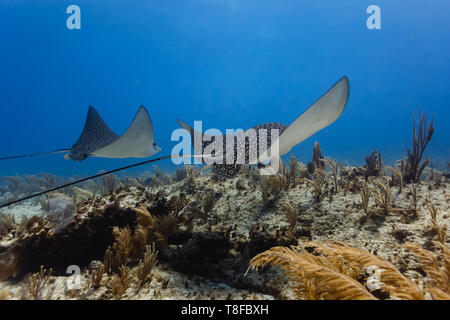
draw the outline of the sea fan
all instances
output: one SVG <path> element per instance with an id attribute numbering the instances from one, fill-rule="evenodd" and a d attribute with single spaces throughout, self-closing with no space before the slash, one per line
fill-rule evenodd
<path id="1" fill-rule="evenodd" d="M 55 233 L 59 233 L 65 230 L 67 226 L 71 223 L 76 212 L 74 201 L 69 197 L 63 194 L 58 194 L 51 196 L 48 200 L 48 209 L 49 213 L 47 217 L 52 224 L 52 229 Z"/>

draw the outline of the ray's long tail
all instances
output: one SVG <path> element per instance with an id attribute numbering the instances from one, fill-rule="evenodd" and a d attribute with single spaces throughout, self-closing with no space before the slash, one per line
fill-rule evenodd
<path id="1" fill-rule="evenodd" d="M 29 157 L 40 156 L 52 154 L 69 152 L 73 150 L 71 149 L 58 149 L 58 150 L 46 152 L 34 153 L 18 155 L 4 157 L 0 157 L 0 160 L 6 160 L 22 158 Z"/>
<path id="2" fill-rule="evenodd" d="M 120 171 L 139 166 L 158 161 L 171 158 L 178 157 L 197 157 L 195 156 L 188 156 L 170 155 L 157 158 L 148 160 L 130 165 L 104 172 L 91 176 L 75 181 L 62 185 L 49 189 L 21 198 L 15 200 L 4 204 L 0 204 L 0 208 L 8 207 L 8 206 L 33 198 L 55 191 L 77 184 L 93 179 Z"/>

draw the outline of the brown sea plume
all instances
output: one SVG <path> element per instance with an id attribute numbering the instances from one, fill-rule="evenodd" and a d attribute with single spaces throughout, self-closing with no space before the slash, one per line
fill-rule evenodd
<path id="1" fill-rule="evenodd" d="M 295 247 L 274 247 L 256 256 L 250 260 L 250 267 L 255 268 L 263 267 L 269 264 L 281 267 L 287 274 L 293 283 L 292 288 L 298 298 L 315 299 L 372 300 L 379 298 L 425 300 L 424 293 L 417 284 L 403 275 L 393 264 L 382 258 L 364 250 L 347 246 L 340 242 L 334 241 L 327 242 L 311 242 Z M 366 273 L 371 275 L 368 277 L 363 277 Z"/>

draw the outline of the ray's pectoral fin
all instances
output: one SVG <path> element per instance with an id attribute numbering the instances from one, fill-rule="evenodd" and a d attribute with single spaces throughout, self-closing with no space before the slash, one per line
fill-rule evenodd
<path id="1" fill-rule="evenodd" d="M 151 119 L 147 111 L 144 106 L 141 105 L 130 126 L 122 136 L 112 143 L 89 154 L 89 156 L 111 158 L 126 158 L 130 157 L 141 158 L 149 157 L 161 151 L 161 149 L 154 140 L 153 128 Z"/>
<path id="2" fill-rule="evenodd" d="M 287 128 L 281 135 L 277 141 L 270 147 L 270 154 L 266 151 L 258 160 L 262 162 L 272 157 L 271 155 L 276 155 L 276 148 L 279 147 L 279 157 L 289 152 L 291 148 L 311 136 L 315 133 L 331 124 L 338 119 L 344 110 L 348 100 L 349 94 L 349 82 L 348 77 L 344 76 L 308 109 Z"/>
<path id="3" fill-rule="evenodd" d="M 212 140 L 214 136 L 208 135 L 196 130 L 187 124 L 182 121 L 178 119 L 177 120 L 177 121 L 181 127 L 187 131 L 188 131 L 191 136 L 191 140 L 193 145 L 194 145 L 196 135 L 201 141 L 212 141 Z"/>
<path id="4" fill-rule="evenodd" d="M 103 120 L 95 108 L 90 105 L 88 109 L 88 112 L 83 130 L 80 136 L 74 145 L 73 145 L 70 153 L 63 158 L 67 159 L 70 158 L 77 161 L 81 161 L 87 158 L 91 152 L 95 151 L 108 145 L 119 139 L 119 136 L 111 130 Z"/>
<path id="5" fill-rule="evenodd" d="M 311 136 L 315 133 L 336 121 L 340 116 L 344 110 L 348 100 L 349 92 L 349 82 L 347 77 L 343 77 L 308 109 L 287 128 L 280 137 L 280 155 L 286 154 L 294 146 Z"/>
<path id="6" fill-rule="evenodd" d="M 18 155 L 2 157 L 0 157 L 0 161 L 3 160 L 8 160 L 21 158 L 39 156 L 48 155 L 60 153 L 65 153 L 70 152 L 73 150 L 71 149 L 60 149 L 58 150 L 46 152 L 35 153 Z"/>
<path id="7" fill-rule="evenodd" d="M 196 130 L 187 124 L 177 118 L 177 121 L 183 129 L 184 129 L 189 133 L 191 137 L 191 141 L 194 148 L 194 153 L 199 152 L 199 154 L 188 155 L 184 155 L 184 157 L 203 159 L 207 158 L 211 161 L 214 161 L 215 159 L 219 160 L 223 157 L 221 154 L 213 155 L 206 155 L 202 154 L 202 151 L 205 146 L 206 145 L 209 144 L 209 141 L 214 141 L 215 137 L 211 135 L 207 135 L 201 132 Z M 195 143 L 196 135 L 200 140 L 201 146 L 196 146 Z M 208 165 L 200 169 L 200 171 L 209 169 L 212 165 Z M 208 141 L 205 145 L 205 141 Z"/>

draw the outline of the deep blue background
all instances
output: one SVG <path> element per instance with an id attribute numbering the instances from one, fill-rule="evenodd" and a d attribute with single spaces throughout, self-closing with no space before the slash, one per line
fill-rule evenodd
<path id="1" fill-rule="evenodd" d="M 362 164 L 366 155 L 375 147 L 382 152 L 386 162 L 390 163 L 402 157 L 411 143 L 412 118 L 419 105 L 423 111 L 434 114 L 436 131 L 427 151 L 433 165 L 443 167 L 450 154 L 449 101 L 450 57 L 450 2 L 446 0 L 396 1 L 274 0 L 110 1 L 34 1 L 0 0 L 0 156 L 70 147 L 81 133 L 89 103 L 95 106 L 110 127 L 119 134 L 126 129 L 141 103 L 148 108 L 154 123 L 156 139 L 163 150 L 159 155 L 169 154 L 175 143 L 170 142 L 170 135 L 177 126 L 176 117 L 188 122 L 203 120 L 205 128 L 247 128 L 260 123 L 276 121 L 290 124 L 335 82 L 345 74 L 350 78 L 351 92 L 347 109 L 338 121 L 293 149 L 296 156 L 303 162 L 310 160 L 313 142 L 319 140 L 324 154 L 345 163 Z M 117 160 L 91 158 L 82 162 L 64 161 L 60 155 L 0 162 L 0 175 L 47 172 L 59 175 L 89 174 L 136 162 L 136 159 Z M 366 29 L 366 8 L 371 4 L 380 5 L 382 12 L 382 31 Z M 66 9 L 71 3 L 81 6 L 81 30 L 68 30 Z M 170 168 L 170 160 L 159 165 Z"/>

